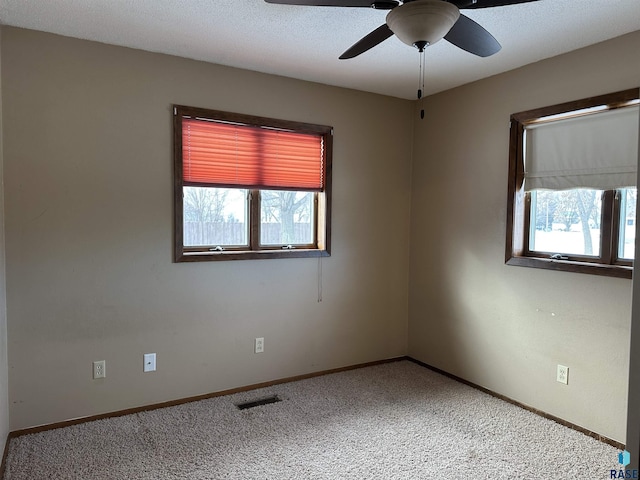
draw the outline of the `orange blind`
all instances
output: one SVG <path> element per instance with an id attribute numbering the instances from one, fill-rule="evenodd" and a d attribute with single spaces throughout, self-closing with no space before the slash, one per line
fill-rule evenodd
<path id="1" fill-rule="evenodd" d="M 246 188 L 295 189 L 320 191 L 324 189 L 323 168 L 323 139 L 321 135 L 281 131 L 245 125 L 237 125 L 196 119 L 182 118 L 183 177 L 184 185 L 201 185 L 234 186 Z"/>

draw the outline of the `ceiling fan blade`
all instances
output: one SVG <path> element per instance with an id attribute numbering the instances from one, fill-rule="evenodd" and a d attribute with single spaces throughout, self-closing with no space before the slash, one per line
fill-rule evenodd
<path id="1" fill-rule="evenodd" d="M 505 6 L 523 3 L 527 3 L 540 0 L 448 0 L 452 3 L 461 9 L 474 9 L 494 7 Z"/>
<path id="2" fill-rule="evenodd" d="M 444 38 L 451 43 L 466 51 L 481 57 L 487 57 L 492 55 L 501 50 L 501 46 L 497 40 L 485 29 L 477 23 L 465 15 L 461 14 L 458 20 Z"/>
<path id="3" fill-rule="evenodd" d="M 393 35 L 393 33 L 386 24 L 384 24 L 357 42 L 340 56 L 339 59 L 351 59 L 363 53 L 386 40 Z"/>
<path id="4" fill-rule="evenodd" d="M 370 8 L 374 0 L 265 0 L 265 2 L 275 4 L 293 5 L 310 6 L 319 6 L 342 7 L 365 7 Z"/>

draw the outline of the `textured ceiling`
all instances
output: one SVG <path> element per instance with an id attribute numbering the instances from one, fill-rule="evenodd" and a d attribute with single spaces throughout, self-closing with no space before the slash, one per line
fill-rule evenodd
<path id="1" fill-rule="evenodd" d="M 363 36 L 384 23 L 385 12 L 364 8 L 309 7 L 266 4 L 263 0 L 0 0 L 0 22 L 4 24 L 169 54 L 258 71 L 405 98 L 415 98 L 418 81 L 419 57 L 417 51 L 393 37 L 371 50 L 352 60 L 338 60 L 339 55 Z M 442 40 L 426 50 L 426 93 L 430 94 L 615 37 L 640 29 L 640 0 L 542 0 L 531 3 L 463 12 L 491 32 L 504 48 L 492 57 L 480 58 L 463 51 Z"/>

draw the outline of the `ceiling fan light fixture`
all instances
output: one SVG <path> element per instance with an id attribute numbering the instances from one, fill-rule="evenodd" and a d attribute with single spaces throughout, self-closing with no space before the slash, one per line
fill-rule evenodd
<path id="1" fill-rule="evenodd" d="M 386 18 L 387 25 L 396 36 L 405 44 L 413 46 L 421 42 L 426 42 L 431 45 L 442 39 L 449 31 L 457 21 L 460 16 L 460 10 L 454 5 L 446 1 L 438 0 L 416 0 L 404 4 L 390 11 Z"/>

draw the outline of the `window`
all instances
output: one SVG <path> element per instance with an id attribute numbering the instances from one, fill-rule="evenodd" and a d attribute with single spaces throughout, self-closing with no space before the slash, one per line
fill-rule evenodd
<path id="1" fill-rule="evenodd" d="M 174 105 L 174 163 L 175 189 L 174 212 L 174 261 L 179 262 L 223 260 L 328 256 L 330 252 L 331 172 L 332 127 L 264 118 Z"/>
<path id="2" fill-rule="evenodd" d="M 616 93 L 515 114 L 511 116 L 507 236 L 505 258 L 506 264 L 631 278 L 634 256 L 637 190 L 636 186 L 638 154 L 639 108 L 639 89 L 632 89 Z"/>

